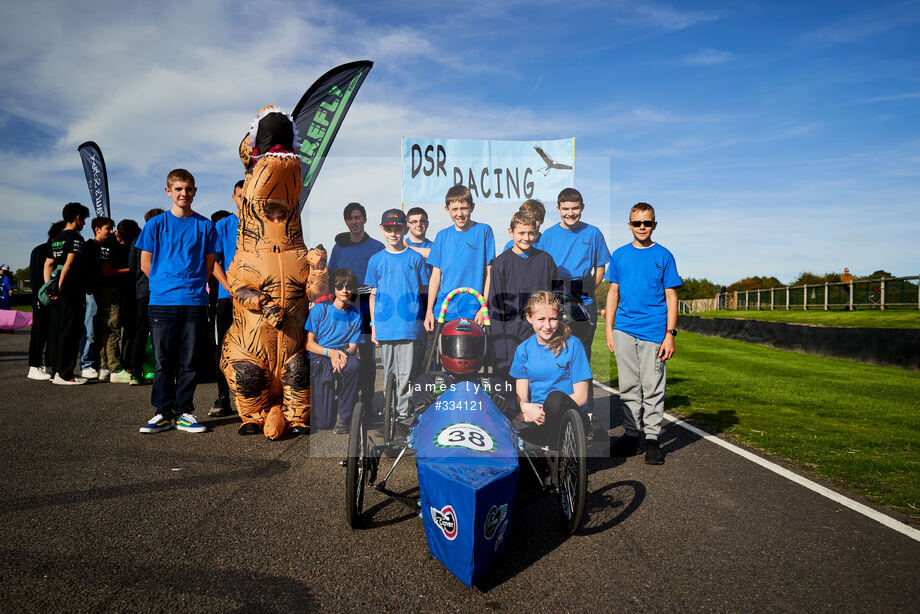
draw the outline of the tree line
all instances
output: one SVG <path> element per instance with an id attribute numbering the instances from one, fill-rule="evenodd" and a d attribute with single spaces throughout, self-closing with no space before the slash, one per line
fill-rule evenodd
<path id="1" fill-rule="evenodd" d="M 721 292 L 730 292 L 776 288 L 790 286 L 813 285 L 822 285 L 826 283 L 837 283 L 841 281 L 841 273 L 826 273 L 821 275 L 806 271 L 799 274 L 795 279 L 788 283 L 784 283 L 774 276 L 758 276 L 746 277 L 726 286 L 714 283 L 705 278 L 682 278 L 683 284 L 677 291 L 679 300 L 687 300 L 712 298 Z M 868 275 L 854 275 L 854 282 L 894 277 L 893 273 L 883 270 L 878 270 Z M 595 295 L 599 306 L 604 306 L 609 282 L 603 281 L 596 289 Z"/>

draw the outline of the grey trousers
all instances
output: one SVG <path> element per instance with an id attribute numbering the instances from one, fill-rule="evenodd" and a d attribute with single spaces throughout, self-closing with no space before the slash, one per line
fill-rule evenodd
<path id="1" fill-rule="evenodd" d="M 624 406 L 624 425 L 627 436 L 637 436 L 642 429 L 646 439 L 658 440 L 664 409 L 666 370 L 665 362 L 657 356 L 661 344 L 638 339 L 624 332 L 614 329 L 614 351 L 617 365 L 619 394 Z"/>
<path id="2" fill-rule="evenodd" d="M 410 397 L 409 382 L 415 359 L 415 350 L 416 342 L 411 340 L 402 340 L 400 341 L 380 341 L 379 345 L 384 375 L 384 385 L 390 373 L 395 374 L 397 387 L 397 415 L 404 418 L 408 413 L 408 402 Z"/>

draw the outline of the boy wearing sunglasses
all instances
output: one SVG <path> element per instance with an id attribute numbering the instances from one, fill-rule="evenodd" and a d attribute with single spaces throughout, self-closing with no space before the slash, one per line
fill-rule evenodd
<path id="1" fill-rule="evenodd" d="M 640 427 L 644 432 L 647 464 L 659 465 L 664 463 L 658 442 L 663 414 L 666 371 L 665 362 L 674 355 L 678 305 L 676 288 L 682 285 L 673 255 L 665 248 L 653 242 L 651 236 L 657 225 L 654 208 L 646 203 L 637 203 L 630 210 L 628 227 L 634 236 L 633 241 L 615 250 L 610 260 L 605 277 L 611 284 L 607 295 L 605 333 L 607 347 L 616 357 L 620 399 L 623 403 L 625 435 L 617 443 L 612 451 L 615 456 L 632 456 L 636 454 Z"/>
<path id="2" fill-rule="evenodd" d="M 359 360 L 356 356 L 358 342 L 361 336 L 362 318 L 360 311 L 351 302 L 358 284 L 357 277 L 350 268 L 338 268 L 330 276 L 330 285 L 335 298 L 331 301 L 319 301 L 310 309 L 305 328 L 308 332 L 306 348 L 310 353 L 311 395 L 311 425 L 313 430 L 327 430 L 331 428 L 338 434 L 348 433 L 352 412 L 357 401 L 358 387 Z M 339 388 L 337 396 L 333 385 L 339 380 Z"/>

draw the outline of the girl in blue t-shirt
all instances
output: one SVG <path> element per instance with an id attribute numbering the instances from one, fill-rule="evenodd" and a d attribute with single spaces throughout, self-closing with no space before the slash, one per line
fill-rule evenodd
<path id="1" fill-rule="evenodd" d="M 535 334 L 523 342 L 516 350 L 509 374 L 516 379 L 516 392 L 521 410 L 516 419 L 527 424 L 520 431 L 521 436 L 531 442 L 545 445 L 553 442 L 563 415 L 570 407 L 582 411 L 588 399 L 588 390 L 592 375 L 583 346 L 578 338 L 572 336 L 568 326 L 559 320 L 561 305 L 551 292 L 541 291 L 531 296 L 524 311 L 527 320 L 533 327 Z"/>

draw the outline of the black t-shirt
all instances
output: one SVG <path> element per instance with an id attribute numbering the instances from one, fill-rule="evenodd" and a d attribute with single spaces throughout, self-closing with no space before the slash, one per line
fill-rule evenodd
<path id="1" fill-rule="evenodd" d="M 99 270 L 100 287 L 110 287 L 121 288 L 125 285 L 125 281 L 130 275 L 123 274 L 106 277 L 102 275 L 102 269 L 103 263 L 108 263 L 111 268 L 116 270 L 128 268 L 128 247 L 121 245 L 113 235 L 99 243 L 95 241 L 87 242 L 96 245 L 97 259 Z"/>
<path id="2" fill-rule="evenodd" d="M 84 249 L 84 287 L 87 294 L 96 292 L 99 288 L 101 278 L 100 245 L 95 239 L 85 240 Z"/>
<path id="3" fill-rule="evenodd" d="M 68 273 L 64 286 L 65 289 L 80 288 L 82 291 L 85 287 L 85 278 L 84 241 L 80 233 L 75 230 L 64 230 L 52 240 L 50 255 L 53 259 L 55 266 L 64 265 L 69 254 L 75 254 L 75 258 Z"/>

